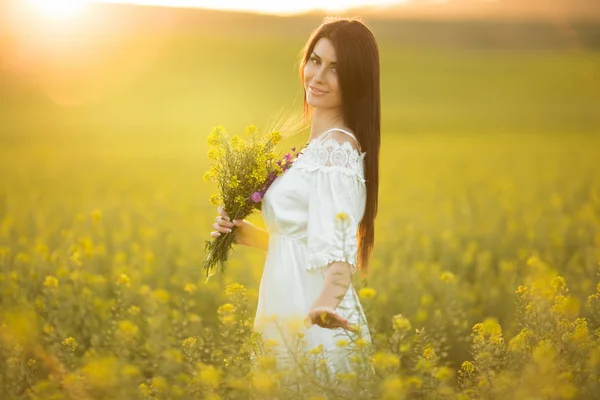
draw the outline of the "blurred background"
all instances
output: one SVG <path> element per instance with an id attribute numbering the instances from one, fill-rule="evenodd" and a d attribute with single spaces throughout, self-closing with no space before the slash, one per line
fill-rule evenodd
<path id="1" fill-rule="evenodd" d="M 31 307 L 38 316 L 35 331 L 46 338 L 48 349 L 72 335 L 81 343 L 78 352 L 108 343 L 96 336 L 109 325 L 114 286 L 131 281 L 130 305 L 142 305 L 150 292 L 165 309 L 141 308 L 146 320 L 127 317 L 143 330 L 158 320 L 176 328 L 145 338 L 159 359 L 158 349 L 215 324 L 224 285 L 237 281 L 246 285 L 254 308 L 265 254 L 253 248 L 234 252 L 227 273 L 205 284 L 201 267 L 216 211 L 207 198 L 217 188 L 201 179 L 209 165 L 206 138 L 212 127 L 223 124 L 230 133 L 241 133 L 246 125 L 264 126 L 278 113 L 301 109 L 302 93 L 297 71 L 300 49 L 325 15 L 359 16 L 372 29 L 380 45 L 382 105 L 382 144 L 379 216 L 376 222 L 376 243 L 369 278 L 355 284 L 375 288 L 381 315 L 369 314 L 373 328 L 385 333 L 392 315 L 402 312 L 416 326 L 429 326 L 449 333 L 447 358 L 456 363 L 468 357 L 468 334 L 473 323 L 494 316 L 511 335 L 519 331 L 512 297 L 518 285 L 538 279 L 535 260 L 543 260 L 551 272 L 565 276 L 572 294 L 584 299 L 597 289 L 600 253 L 600 2 L 596 0 L 456 0 L 351 1 L 303 2 L 168 0 L 128 1 L 0 0 L 0 249 L 2 272 L 2 303 L 8 307 Z M 67 294 L 50 310 L 41 311 L 55 283 Z M 283 151 L 308 139 L 306 132 L 281 143 Z M 195 305 L 183 312 L 178 299 L 195 297 Z M 576 310 L 586 315 L 582 299 Z M 249 218 L 261 226 L 260 214 Z"/>

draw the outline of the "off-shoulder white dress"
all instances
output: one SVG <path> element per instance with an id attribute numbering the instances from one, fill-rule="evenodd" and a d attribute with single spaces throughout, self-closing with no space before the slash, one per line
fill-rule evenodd
<path id="1" fill-rule="evenodd" d="M 270 235 L 264 269 L 260 285 L 257 311 L 254 325 L 255 331 L 263 333 L 263 338 L 277 344 L 278 365 L 289 366 L 289 353 L 295 338 L 294 332 L 299 331 L 303 332 L 302 345 L 304 350 L 310 350 L 322 344 L 330 373 L 347 372 L 351 369 L 347 349 L 335 345 L 341 339 L 346 339 L 352 347 L 352 341 L 360 336 L 370 343 L 371 339 L 363 310 L 355 290 L 351 284 L 336 311 L 348 318 L 349 322 L 360 327 L 360 333 L 353 333 L 342 328 L 328 329 L 313 325 L 307 330 L 302 323 L 311 306 L 322 291 L 326 272 L 330 264 L 335 261 L 348 261 L 352 266 L 352 273 L 356 273 L 357 257 L 357 228 L 364 214 L 366 203 L 366 191 L 363 162 L 366 152 L 359 152 L 352 147 L 351 141 L 356 139 L 352 133 L 338 128 L 334 128 L 311 140 L 292 165 L 273 182 L 263 197 L 262 212 L 267 229 Z M 327 135 L 334 130 L 343 132 L 350 136 L 341 143 Z M 336 214 L 346 212 L 350 219 L 345 225 L 336 220 Z"/>

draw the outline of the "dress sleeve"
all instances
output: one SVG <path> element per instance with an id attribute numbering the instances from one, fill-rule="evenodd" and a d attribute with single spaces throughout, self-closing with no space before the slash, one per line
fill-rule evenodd
<path id="1" fill-rule="evenodd" d="M 357 236 L 358 226 L 364 214 L 366 203 L 366 187 L 363 179 L 356 175 L 355 171 L 339 166 L 323 166 L 312 172 L 309 189 L 307 232 L 308 260 L 307 270 L 327 269 L 333 261 L 345 261 L 352 265 L 352 273 L 356 273 L 358 247 L 357 242 Z"/>

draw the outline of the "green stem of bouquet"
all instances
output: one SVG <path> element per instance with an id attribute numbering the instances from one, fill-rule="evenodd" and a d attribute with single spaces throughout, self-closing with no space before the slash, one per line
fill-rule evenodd
<path id="1" fill-rule="evenodd" d="M 208 255 L 204 263 L 203 267 L 206 271 L 207 275 L 206 283 L 215 274 L 218 272 L 222 273 L 225 269 L 225 264 L 228 258 L 229 251 L 235 243 L 235 231 L 237 230 L 237 226 L 233 226 L 228 234 L 219 236 L 211 241 L 205 241 L 205 250 L 208 250 Z M 231 221 L 239 218 L 238 213 L 242 210 L 238 210 L 234 215 Z M 211 269 L 218 263 L 219 268 L 211 273 Z"/>

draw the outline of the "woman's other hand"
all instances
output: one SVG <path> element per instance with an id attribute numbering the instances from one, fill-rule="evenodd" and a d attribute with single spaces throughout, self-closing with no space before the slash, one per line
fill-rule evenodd
<path id="1" fill-rule="evenodd" d="M 358 330 L 355 326 L 351 325 L 346 318 L 345 318 L 330 307 L 318 306 L 310 309 L 309 313 L 305 320 L 306 327 L 308 328 L 314 324 L 324 328 L 333 329 L 341 327 L 352 332 L 357 332 Z"/>
<path id="2" fill-rule="evenodd" d="M 238 219 L 231 221 L 229 216 L 221 205 L 217 209 L 219 214 L 216 218 L 216 222 L 211 226 L 216 230 L 211 232 L 211 237 L 215 238 L 223 234 L 227 234 L 232 232 L 232 227 L 235 226 L 237 227 L 234 233 L 235 235 L 235 242 L 240 245 L 250 246 L 251 242 L 254 225 L 246 220 L 242 220 Z"/>

